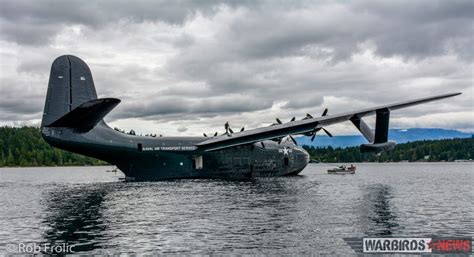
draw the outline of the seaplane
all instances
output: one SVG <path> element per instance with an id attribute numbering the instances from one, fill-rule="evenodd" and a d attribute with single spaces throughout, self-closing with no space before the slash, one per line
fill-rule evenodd
<path id="1" fill-rule="evenodd" d="M 395 147 L 396 143 L 388 139 L 390 112 L 409 107 L 455 96 L 461 93 L 451 93 L 405 101 L 335 114 L 329 114 L 326 108 L 321 116 L 315 117 L 308 114 L 301 120 L 292 119 L 286 123 L 277 118 L 276 123 L 269 126 L 246 130 L 241 129 L 235 132 L 227 122 L 224 127 L 225 131 L 221 134 L 217 133 L 198 137 L 157 137 L 130 135 L 113 129 L 104 121 L 104 117 L 121 102 L 116 98 L 98 98 L 91 71 L 84 61 L 74 55 L 63 55 L 54 60 L 52 64 L 41 126 L 42 137 L 51 145 L 61 149 L 103 160 L 117 167 L 124 173 L 126 181 L 148 181 L 168 179 L 203 178 L 248 178 L 274 176 L 290 176 L 299 174 L 307 165 L 310 159 L 308 154 L 296 141 L 293 136 L 299 135 L 310 136 L 314 140 L 317 133 L 321 131 L 332 137 L 332 135 L 325 127 L 342 122 L 351 122 L 366 139 L 367 143 L 360 146 L 362 152 L 378 153 L 391 150 Z M 376 115 L 374 130 L 362 119 L 371 115 Z"/>

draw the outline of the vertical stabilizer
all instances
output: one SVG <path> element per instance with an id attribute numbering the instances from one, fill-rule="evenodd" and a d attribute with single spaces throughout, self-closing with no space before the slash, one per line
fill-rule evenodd
<path id="1" fill-rule="evenodd" d="M 80 105 L 91 100 L 97 99 L 97 95 L 90 70 L 86 63 L 79 58 L 71 55 L 65 55 L 57 58 L 52 64 L 47 94 L 41 126 L 47 126 L 51 124 Z"/>

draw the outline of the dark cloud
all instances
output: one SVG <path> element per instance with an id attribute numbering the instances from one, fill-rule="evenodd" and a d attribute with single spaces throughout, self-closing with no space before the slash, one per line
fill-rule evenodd
<path id="1" fill-rule="evenodd" d="M 0 1 L 0 93 L 6 100 L 0 101 L 0 119 L 3 123 L 40 120 L 51 63 L 55 57 L 64 54 L 74 54 L 84 59 L 91 66 L 99 97 L 121 97 L 122 103 L 107 117 L 110 121 L 120 124 L 144 122 L 140 124 L 166 123 L 172 132 L 195 132 L 199 122 L 220 127 L 226 120 L 257 126 L 273 121 L 276 116 L 281 118 L 302 117 L 307 112 L 317 115 L 327 106 L 331 113 L 410 98 L 454 91 L 465 92 L 456 101 L 423 106 L 405 111 L 394 124 L 415 124 L 416 119 L 432 125 L 430 113 L 451 113 L 450 126 L 460 129 L 473 129 L 474 124 L 461 119 L 472 112 L 473 57 L 474 33 L 473 21 L 474 1 L 407 1 L 385 2 L 363 1 L 346 2 L 282 1 L 66 1 L 47 0 L 43 1 Z"/>
<path id="2" fill-rule="evenodd" d="M 44 103 L 42 103 L 38 101 L 22 101 L 16 98 L 4 98 L 0 103 L 0 107 L 3 113 L 4 112 L 19 115 L 40 113 L 42 111 L 40 111 L 43 107 Z"/>
<path id="3" fill-rule="evenodd" d="M 2 81 L 0 88 L 0 94 L 1 98 L 0 105 L 0 114 L 16 115 L 17 119 L 21 119 L 23 115 L 35 114 L 39 114 L 41 115 L 45 100 L 44 99 L 46 92 L 42 93 L 36 90 L 29 84 L 21 84 L 14 80 L 7 80 Z"/>
<path id="4" fill-rule="evenodd" d="M 63 25 L 79 24 L 96 28 L 102 27 L 110 23 L 114 23 L 120 20 L 127 20 L 132 22 L 155 21 L 160 21 L 175 24 L 181 24 L 198 12 L 206 15 L 210 15 L 216 12 L 219 5 L 221 5 L 221 1 L 208 0 L 198 1 L 185 0 L 175 1 L 170 0 L 160 1 L 152 1 L 142 0 L 130 2 L 125 0 L 109 1 L 95 1 L 91 2 L 75 1 L 46 0 L 42 1 L 7 1 L 0 2 L 0 28 L 5 38 L 23 44 L 43 44 L 49 42 L 61 29 Z M 231 6 L 237 6 L 241 4 L 247 4 L 251 6 L 251 1 L 245 1 L 238 3 L 234 1 L 230 1 L 224 4 Z"/>
<path id="5" fill-rule="evenodd" d="M 170 115 L 180 115 L 184 116 L 189 115 L 210 115 L 236 113 L 257 111 L 266 109 L 272 107 L 272 101 L 252 96 L 236 95 L 223 95 L 225 96 L 211 97 L 206 99 L 194 98 L 172 97 L 157 97 L 150 101 L 144 102 L 134 101 L 124 104 L 121 109 L 111 116 L 114 118 L 127 118 L 140 117 L 146 119 L 155 119 L 159 116 Z"/>
<path id="6" fill-rule="evenodd" d="M 466 38 L 473 34 L 472 15 L 474 11 L 474 1 L 420 1 L 414 2 L 400 1 L 387 3 L 377 2 L 356 2 L 352 4 L 303 2 L 297 3 L 263 1 L 259 2 L 249 1 L 223 1 L 96 1 L 92 2 L 47 0 L 49 1 L 2 1 L 0 11 L 0 28 L 5 39 L 24 44 L 39 44 L 49 42 L 65 25 L 78 24 L 98 29 L 109 24 L 124 20 L 136 23 L 147 21 L 158 21 L 180 25 L 199 14 L 211 16 L 221 11 L 223 7 L 242 8 L 243 15 L 237 17 L 228 24 L 228 28 L 217 35 L 220 46 L 225 46 L 229 57 L 258 58 L 294 55 L 308 55 L 309 46 L 333 49 L 332 58 L 347 58 L 356 50 L 359 43 L 371 41 L 375 44 L 378 53 L 385 56 L 400 55 L 407 57 L 425 57 L 453 51 L 466 58 L 472 58 L 472 47 L 464 47 Z M 182 38 L 177 44 L 189 44 L 189 38 Z"/>

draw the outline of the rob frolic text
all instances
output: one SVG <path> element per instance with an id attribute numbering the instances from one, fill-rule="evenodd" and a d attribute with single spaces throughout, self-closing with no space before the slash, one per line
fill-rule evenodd
<path id="1" fill-rule="evenodd" d="M 74 253 L 74 246 L 67 243 L 60 243 L 56 244 L 46 243 L 18 243 L 16 244 L 7 244 L 5 248 L 6 252 L 10 253 L 31 254 L 61 254 Z"/>

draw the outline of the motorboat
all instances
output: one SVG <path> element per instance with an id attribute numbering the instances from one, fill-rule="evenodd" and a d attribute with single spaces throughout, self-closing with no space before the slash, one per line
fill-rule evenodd
<path id="1" fill-rule="evenodd" d="M 341 165 L 335 168 L 327 170 L 328 174 L 355 174 L 356 168 L 355 166 L 351 164 L 348 168 L 346 165 Z"/>

